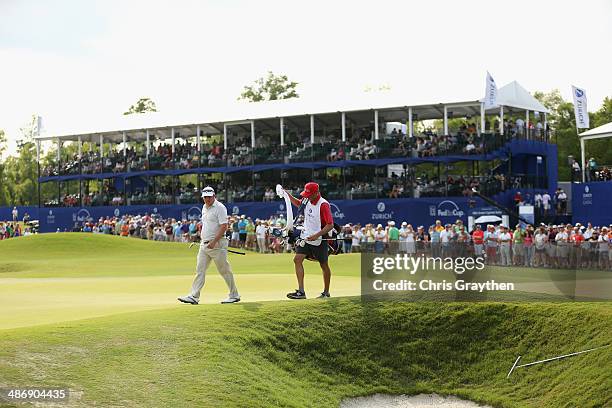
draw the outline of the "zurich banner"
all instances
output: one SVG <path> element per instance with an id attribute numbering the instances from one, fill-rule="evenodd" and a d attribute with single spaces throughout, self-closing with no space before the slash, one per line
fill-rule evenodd
<path id="1" fill-rule="evenodd" d="M 359 200 L 337 200 L 330 203 L 335 222 L 339 223 L 384 224 L 392 220 L 398 223 L 405 221 L 416 226 L 420 225 L 429 226 L 439 219 L 443 223 L 452 223 L 459 219 L 466 223 L 470 205 L 483 206 L 479 199 L 475 201 L 464 197 L 459 198 L 438 198 Z M 41 208 L 39 214 L 42 232 L 68 231 L 89 221 L 96 221 L 103 217 L 131 215 L 158 214 L 164 218 L 187 219 L 199 219 L 201 214 L 201 205 L 140 205 L 120 207 L 52 208 Z M 286 215 L 285 202 L 279 200 L 274 202 L 243 202 L 226 204 L 229 215 L 245 215 L 254 219 L 259 218 L 266 219 L 273 215 Z"/>
<path id="2" fill-rule="evenodd" d="M 612 195 L 612 182 L 594 182 L 592 183 L 574 184 L 572 187 L 572 210 L 573 214 L 572 219 L 574 223 L 579 222 L 583 224 L 590 222 L 595 226 L 607 226 L 612 224 L 612 213 L 609 199 Z"/>

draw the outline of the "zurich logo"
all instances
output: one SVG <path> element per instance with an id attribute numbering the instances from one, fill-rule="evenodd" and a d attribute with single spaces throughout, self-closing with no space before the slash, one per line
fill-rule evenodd
<path id="1" fill-rule="evenodd" d="M 53 215 L 53 214 L 52 210 L 49 210 L 49 215 Z"/>
<path id="2" fill-rule="evenodd" d="M 384 202 L 379 202 L 377 206 L 377 210 L 380 212 L 384 212 L 386 207 L 385 206 Z"/>
<path id="3" fill-rule="evenodd" d="M 283 205 L 282 202 L 279 206 L 279 210 L 282 211 L 285 209 L 284 203 Z"/>
<path id="4" fill-rule="evenodd" d="M 155 208 L 154 206 L 153 213 L 157 214 L 158 210 L 156 206 Z"/>
<path id="5" fill-rule="evenodd" d="M 234 215 L 238 215 L 239 213 L 239 207 L 237 206 L 233 206 L 232 210 L 232 214 Z"/>
<path id="6" fill-rule="evenodd" d="M 590 189 L 588 185 L 586 185 L 584 191 L 586 192 L 584 193 L 589 193 Z"/>
<path id="7" fill-rule="evenodd" d="M 114 211 L 114 214 L 117 218 L 120 214 L 120 211 L 117 207 Z"/>
<path id="8" fill-rule="evenodd" d="M 583 97 L 584 93 L 581 89 L 576 89 L 575 94 L 576 92 L 576 96 L 580 98 Z"/>

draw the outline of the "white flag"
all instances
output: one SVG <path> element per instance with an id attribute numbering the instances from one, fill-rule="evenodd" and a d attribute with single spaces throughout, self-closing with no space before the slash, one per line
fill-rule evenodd
<path id="1" fill-rule="evenodd" d="M 497 106 L 497 96 L 498 90 L 496 84 L 494 80 L 487 70 L 486 85 L 485 90 L 484 105 L 485 109 L 488 109 Z"/>
<path id="2" fill-rule="evenodd" d="M 39 137 L 40 137 L 42 128 L 42 118 L 41 116 L 37 116 L 36 121 L 36 136 Z"/>
<path id="3" fill-rule="evenodd" d="M 574 105 L 576 125 L 577 129 L 585 128 L 589 128 L 589 117 L 587 107 L 587 100 L 586 93 L 584 89 L 578 88 L 572 85 L 572 90 Z"/>

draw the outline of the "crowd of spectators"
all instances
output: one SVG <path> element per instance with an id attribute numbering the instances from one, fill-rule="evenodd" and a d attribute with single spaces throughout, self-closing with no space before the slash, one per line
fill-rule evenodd
<path id="1" fill-rule="evenodd" d="M 23 215 L 22 222 L 18 221 L 19 212 L 15 206 L 12 211 L 12 221 L 0 221 L 0 240 L 1 240 L 23 236 L 28 236 L 37 232 L 38 221 L 32 221 L 30 216 L 26 211 Z"/>
<path id="2" fill-rule="evenodd" d="M 453 224 L 436 221 L 435 225 L 414 227 L 406 222 L 402 222 L 398 229 L 394 221 L 389 221 L 386 226 L 370 224 L 345 224 L 339 237 L 343 243 L 343 252 L 372 252 L 391 255 L 404 253 L 410 256 L 430 255 L 436 257 L 456 257 L 477 256 L 484 257 L 486 265 L 537 267 L 571 269 L 575 268 L 612 269 L 612 226 L 595 227 L 589 222 L 586 227 L 581 224 L 551 225 L 541 224 L 537 226 L 528 225 L 524 226 L 518 225 L 513 229 L 501 224 L 476 225 L 472 231 L 468 231 L 460 219 Z"/>
<path id="3" fill-rule="evenodd" d="M 405 221 L 397 226 L 395 221 L 388 221 L 386 225 L 378 224 L 345 224 L 338 235 L 344 253 L 369 252 L 384 254 L 405 254 L 409 256 L 460 257 L 484 257 L 486 265 L 555 268 L 575 268 L 612 269 L 612 225 L 599 227 L 589 223 L 585 226 L 579 223 L 560 225 L 517 225 L 513 228 L 501 224 L 475 225 L 470 232 L 461 220 L 444 224 L 438 220 L 432 226 L 414 226 Z M 201 228 L 200 220 L 193 219 L 165 219 L 157 215 L 126 215 L 119 217 L 106 217 L 75 224 L 73 231 L 114 235 L 160 241 L 181 242 L 198 242 Z M 263 219 L 253 219 L 245 215 L 233 215 L 228 217 L 227 237 L 232 247 L 265 253 L 291 252 L 292 248 L 286 239 L 274 231 L 286 227 L 286 220 L 282 214 Z M 2 235 L 20 236 L 21 232 L 15 230 L 11 222 L 5 226 L 0 225 Z"/>
<path id="4" fill-rule="evenodd" d="M 42 168 L 42 176 L 65 175 L 69 174 L 116 173 L 128 171 L 177 169 L 188 169 L 200 167 L 241 166 L 258 163 L 318 161 L 359 160 L 366 160 L 381 157 L 427 157 L 452 154 L 481 154 L 500 147 L 505 139 L 498 133 L 499 123 L 494 123 L 491 131 L 489 121 L 484 132 L 479 132 L 475 123 L 466 120 L 457 130 L 444 135 L 435 130 L 427 129 L 410 138 L 398 128 L 393 128 L 389 133 L 381 132 L 379 139 L 375 139 L 372 127 L 351 128 L 346 141 L 342 142 L 336 134 L 331 132 L 323 136 L 317 135 L 313 144 L 307 129 L 288 131 L 285 138 L 285 145 L 281 147 L 273 135 L 257 132 L 256 145 L 253 150 L 250 132 L 230 133 L 228 139 L 228 150 L 224 151 L 222 141 L 217 138 L 205 139 L 199 152 L 194 137 L 176 139 L 173 153 L 171 143 L 164 141 L 151 142 L 148 158 L 144 142 L 128 142 L 128 146 L 123 147 L 122 143 L 107 143 L 101 158 L 99 146 L 87 148 L 80 157 L 76 154 L 62 156 L 59 165 L 56 161 Z M 546 133 L 541 121 L 525 123 L 522 118 L 506 120 L 504 126 L 506 136 L 533 139 L 543 139 Z"/>

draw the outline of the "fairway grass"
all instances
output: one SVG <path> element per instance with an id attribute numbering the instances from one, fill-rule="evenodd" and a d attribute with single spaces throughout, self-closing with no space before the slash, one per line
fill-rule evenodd
<path id="1" fill-rule="evenodd" d="M 184 243 L 154 242 L 113 236 L 73 233 L 57 233 L 0 241 L 0 305 L 3 315 L 0 321 L 0 329 L 21 327 L 145 310 L 177 306 L 177 297 L 188 294 L 191 287 L 196 261 L 198 247 L 190 248 Z M 243 301 L 264 301 L 285 299 L 285 294 L 296 288 L 292 254 L 269 255 L 249 252 L 246 256 L 229 255 Z M 331 258 L 330 263 L 334 274 L 332 290 L 334 296 L 354 296 L 360 293 L 359 268 L 359 254 Z M 214 264 L 208 269 L 206 285 L 202 293 L 201 304 L 217 303 L 227 297 L 227 289 Z M 318 263 L 306 262 L 306 283 L 310 296 L 316 296 L 322 288 L 322 278 Z"/>
<path id="2" fill-rule="evenodd" d="M 344 398 L 378 393 L 393 394 L 435 393 L 456 396 L 497 407 L 612 407 L 612 381 L 609 374 L 612 363 L 612 347 L 558 361 L 516 370 L 508 380 L 505 376 L 519 354 L 525 363 L 612 343 L 612 302 L 582 303 L 500 303 L 362 301 L 359 297 L 343 297 L 359 293 L 359 255 L 332 256 L 332 300 L 278 301 L 296 285 L 290 254 L 230 256 L 243 302 L 232 305 L 215 304 L 228 293 L 223 282 L 212 266 L 202 296 L 203 304 L 196 306 L 177 304 L 176 296 L 186 294 L 191 284 L 197 249 L 189 250 L 186 244 L 163 243 L 88 234 L 48 234 L 0 241 L 0 387 L 69 387 L 72 395 L 67 407 L 337 407 Z M 306 282 L 310 297 L 316 295 L 322 283 L 318 265 L 308 262 Z"/>

